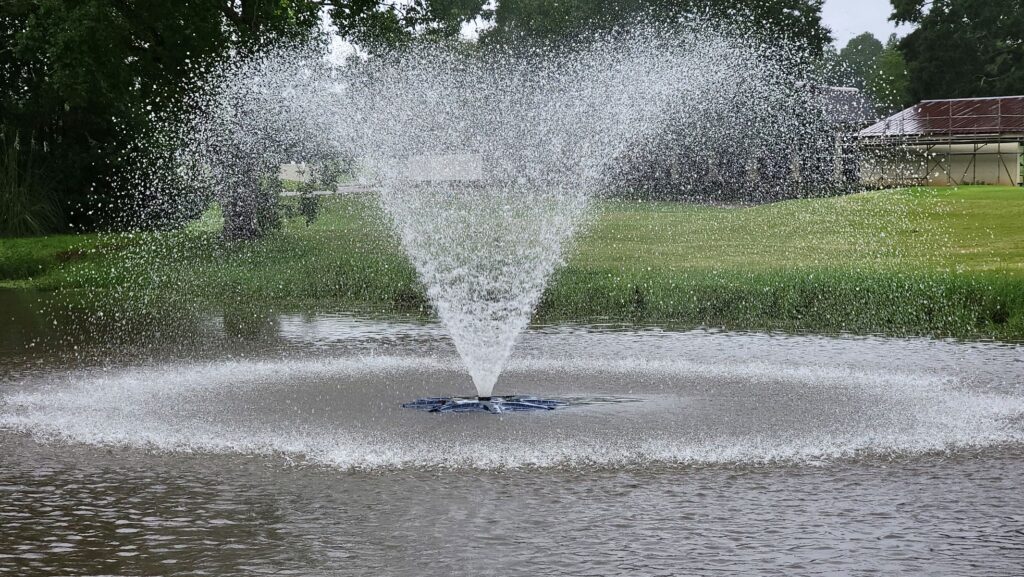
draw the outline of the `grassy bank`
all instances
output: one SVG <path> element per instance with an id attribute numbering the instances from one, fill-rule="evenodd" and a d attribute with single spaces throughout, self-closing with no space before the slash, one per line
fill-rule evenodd
<path id="1" fill-rule="evenodd" d="M 72 261 L 81 259 L 93 249 L 96 239 L 95 235 L 56 235 L 47 237 L 9 238 L 0 238 L 0 287 L 31 286 L 33 279 L 48 277 L 63 265 Z"/>
<path id="2" fill-rule="evenodd" d="M 838 198 L 791 201 L 754 207 L 702 207 L 673 203 L 604 203 L 546 292 L 538 315 L 541 320 L 608 320 L 765 330 L 944 335 L 1024 340 L 1024 189 L 993 187 L 872 192 Z M 369 201 L 334 199 L 326 201 L 318 221 L 307 228 L 301 218 L 289 218 L 280 232 L 254 245 L 226 246 L 218 240 L 215 214 L 175 234 L 0 240 L 0 283 L 124 298 L 196 306 L 334 310 L 356 308 L 385 312 L 427 312 L 427 307 L 413 270 L 397 247 L 376 207 Z"/>

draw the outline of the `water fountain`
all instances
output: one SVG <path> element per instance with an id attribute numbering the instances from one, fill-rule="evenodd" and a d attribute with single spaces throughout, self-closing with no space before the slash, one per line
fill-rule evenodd
<path id="1" fill-rule="evenodd" d="M 198 116 L 185 126 L 179 164 L 208 181 L 197 188 L 220 191 L 229 231 L 237 220 L 249 226 L 259 218 L 260 180 L 286 159 L 347 157 L 356 160 L 361 178 L 375 190 L 421 280 L 435 312 L 447 328 L 475 384 L 478 397 L 488 399 L 518 336 L 527 325 L 551 275 L 561 264 L 575 233 L 585 224 L 593 199 L 610 192 L 626 162 L 691 152 L 699 155 L 741 140 L 743 153 L 726 152 L 731 169 L 716 167 L 721 179 L 784 148 L 794 135 L 818 135 L 829 111 L 799 87 L 807 80 L 792 72 L 795 53 L 761 47 L 706 27 L 684 26 L 682 30 L 643 28 L 593 41 L 571 50 L 517 51 L 499 46 L 472 51 L 448 46 L 423 46 L 391 59 L 350 62 L 340 68 L 302 50 L 281 50 L 229 65 L 197 100 Z M 707 177 L 707 168 L 688 177 L 695 182 Z M 657 145 L 671 135 L 672 148 Z"/>
<path id="2" fill-rule="evenodd" d="M 157 165 L 148 209 L 193 216 L 217 200 L 227 222 L 204 217 L 172 232 L 115 235 L 96 250 L 126 251 L 127 281 L 116 286 L 160 333 L 154 341 L 113 306 L 73 319 L 15 320 L 0 345 L 0 574 L 432 575 L 679 574 L 726 572 L 785 575 L 809 571 L 867 574 L 1017 574 L 1022 563 L 1024 444 L 1023 346 L 999 342 L 590 325 L 526 326 L 550 279 L 603 205 L 626 223 L 664 235 L 621 252 L 664 269 L 674 294 L 648 294 L 704 307 L 674 281 L 703 269 L 656 262 L 656 254 L 688 239 L 715 247 L 695 253 L 713 265 L 737 254 L 715 252 L 735 241 L 788 250 L 780 235 L 850 223 L 831 211 L 861 202 L 793 203 L 753 226 L 730 226 L 728 219 L 747 208 L 687 207 L 603 202 L 639 181 L 665 179 L 699 190 L 732 188 L 773 198 L 790 189 L 785 172 L 816 184 L 840 172 L 798 155 L 800 146 L 829 138 L 830 104 L 788 65 L 792 58 L 705 29 L 672 35 L 646 29 L 559 54 L 419 47 L 392 59 L 329 65 L 319 53 L 289 48 L 228 65 L 196 96 L 196 116 L 166 125 L 173 170 Z M 308 307 L 285 277 L 265 308 L 226 315 L 238 274 L 267 279 L 261 258 L 297 254 L 304 281 L 339 259 L 318 258 L 345 223 L 376 224 L 382 214 L 404 252 L 367 251 L 390 265 L 407 254 L 441 323 Z M 354 163 L 381 208 L 362 221 L 343 211 L 367 207 L 342 198 L 314 227 L 290 218 L 279 235 L 252 242 L 280 190 L 272 178 L 282 162 L 337 160 Z M 829 251 L 860 250 L 869 269 L 892 225 L 921 237 L 902 212 L 879 226 L 842 226 L 811 273 L 831 265 Z M 18 295 L 14 303 L 0 290 L 0 319 L 28 319 L 38 298 L 64 305 L 67 293 Z M 147 289 L 156 285 L 185 303 L 151 311 Z M 435 418 L 437 413 L 522 411 L 516 418 Z M 621 260 L 587 278 L 636 279 Z M 189 272 L 226 263 L 207 284 L 190 285 Z M 937 315 L 945 292 L 922 292 L 933 298 L 916 311 Z M 603 251 L 645 236 L 596 239 Z M 223 290 L 211 306 L 193 286 Z M 858 295 L 846 291 L 854 307 L 824 312 L 856 316 Z M 790 265 L 786 254 L 772 253 L 774 271 Z M 342 292 L 325 281 L 321 297 Z M 685 236 L 679 221 L 703 230 Z"/>

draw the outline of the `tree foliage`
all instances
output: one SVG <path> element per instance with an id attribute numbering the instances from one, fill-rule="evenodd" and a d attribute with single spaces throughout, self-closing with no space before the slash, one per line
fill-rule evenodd
<path id="1" fill-rule="evenodd" d="M 897 37 L 892 34 L 885 45 L 870 33 L 864 33 L 850 40 L 844 48 L 837 52 L 826 53 L 829 71 L 826 76 L 828 82 L 835 84 L 856 87 L 870 97 L 880 115 L 888 115 L 911 104 L 905 59 L 899 49 Z"/>
<path id="2" fill-rule="evenodd" d="M 976 97 L 1024 94 L 1024 3 L 1019 0 L 892 0 L 894 21 L 902 23 L 911 23 L 918 26 L 899 43 L 906 60 L 910 83 L 910 94 L 915 99 Z"/>
<path id="3" fill-rule="evenodd" d="M 910 82 L 904 57 L 898 46 L 897 36 L 893 33 L 878 57 L 874 66 L 867 76 L 866 90 L 873 98 L 876 104 L 876 109 L 882 114 L 891 114 L 912 104 L 910 92 Z"/>
<path id="4" fill-rule="evenodd" d="M 873 74 L 884 48 L 883 44 L 872 33 L 866 32 L 853 38 L 840 50 L 838 55 L 842 70 L 846 78 L 844 83 L 863 90 L 868 85 L 868 80 Z"/>
<path id="5" fill-rule="evenodd" d="M 443 13 L 453 18 L 478 13 L 476 0 L 435 0 L 429 8 L 423 0 L 410 3 L 402 15 L 388 0 L 180 0 L 155 2 L 140 0 L 1 0 L 0 13 L 0 128 L 9 136 L 3 146 L 33 151 L 32 175 L 22 166 L 23 182 L 45 183 L 47 192 L 61 218 L 52 220 L 86 228 L 97 225 L 96 215 L 110 210 L 114 193 L 109 179 L 128 144 L 144 141 L 153 116 L 178 114 L 187 92 L 194 89 L 214 63 L 231 53 L 246 53 L 280 39 L 314 41 L 321 35 L 321 13 L 329 9 L 344 34 L 356 39 L 397 41 L 435 13 Z M 8 155 L 4 158 L 28 158 L 30 154 Z"/>
<path id="6" fill-rule="evenodd" d="M 139 0 L 5 0 L 0 7 L 0 115 L 6 131 L 19 135 L 15 147 L 35 150 L 35 181 L 46 181 L 57 194 L 59 208 L 73 225 L 94 226 L 94 208 L 102 208 L 111 193 L 106 182 L 125 144 L 145 135 L 150 114 L 175 110 L 209 63 L 225 55 L 229 47 L 242 49 L 272 35 L 309 35 L 319 26 L 318 3 L 305 0 L 239 0 L 219 3 L 206 0 L 177 0 L 173 2 L 143 2 Z"/>
<path id="7" fill-rule="evenodd" d="M 556 40 L 571 39 L 639 20 L 671 22 L 684 18 L 696 16 L 733 24 L 743 33 L 754 34 L 773 41 L 782 38 L 804 44 L 813 54 L 819 54 L 831 40 L 829 31 L 821 23 L 822 0 L 563 0 L 556 2 L 545 0 L 499 0 L 494 15 L 494 27 L 484 35 L 489 40 L 527 39 Z"/>

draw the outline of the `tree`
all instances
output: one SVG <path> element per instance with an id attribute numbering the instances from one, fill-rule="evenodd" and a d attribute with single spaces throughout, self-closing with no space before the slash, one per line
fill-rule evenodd
<path id="1" fill-rule="evenodd" d="M 910 94 L 913 99 L 976 97 L 1024 94 L 1024 4 L 1019 0 L 892 0 L 894 22 L 914 24 L 918 27 L 901 41 L 899 47 L 906 59 Z"/>
<path id="2" fill-rule="evenodd" d="M 108 178 L 117 169 L 123 148 L 146 135 L 152 114 L 173 113 L 180 106 L 187 91 L 201 81 L 204 67 L 225 55 L 229 46 L 241 49 L 271 35 L 310 35 L 319 25 L 318 4 L 304 0 L 211 2 L 207 0 L 138 3 L 132 0 L 6 0 L 0 7 L 0 116 L 7 132 L 17 134 L 17 148 L 35 148 L 35 182 L 46 182 L 55 190 L 58 206 L 72 225 L 86 228 L 97 225 L 95 206 L 109 210 L 114 192 Z"/>
<path id="3" fill-rule="evenodd" d="M 884 50 L 883 44 L 868 31 L 851 39 L 844 48 L 839 51 L 839 62 L 845 77 L 844 84 L 851 85 L 862 90 L 866 88 L 868 81 L 873 75 L 879 59 Z"/>
<path id="4" fill-rule="evenodd" d="M 321 3 L 327 8 L 340 34 L 358 44 L 362 48 L 372 52 L 387 52 L 410 44 L 418 38 L 433 39 L 453 39 L 459 36 L 462 24 L 473 20 L 479 16 L 490 14 L 487 0 L 407 0 L 403 2 L 384 0 L 358 0 L 338 1 L 325 0 Z"/>
<path id="5" fill-rule="evenodd" d="M 46 182 L 55 189 L 61 211 L 69 214 L 72 225 L 94 224 L 87 211 L 74 209 L 87 203 L 90 195 L 106 196 L 102 179 L 117 162 L 117 152 L 128 138 L 139 132 L 148 107 L 174 106 L 188 83 L 183 81 L 192 62 L 199 63 L 207 55 L 221 50 L 226 43 L 218 27 L 220 19 L 209 2 L 157 3 L 140 11 L 127 2 L 109 0 L 84 0 L 78 3 L 55 0 L 11 0 L 0 7 L 5 41 L 0 49 L 3 72 L 0 76 L 0 113 L 7 130 L 17 132 L 20 149 L 35 148 L 35 182 Z"/>
<path id="6" fill-rule="evenodd" d="M 823 0 L 564 0 L 557 2 L 546 0 L 500 0 L 494 13 L 494 27 L 481 37 L 485 40 L 496 41 L 535 39 L 551 42 L 569 40 L 639 20 L 673 22 L 686 17 L 696 16 L 728 23 L 737 27 L 739 32 L 755 34 L 767 39 L 777 40 L 779 36 L 802 44 L 817 56 L 830 41 L 830 32 L 820 24 Z"/>
<path id="7" fill-rule="evenodd" d="M 852 86 L 861 90 L 871 98 L 879 114 L 887 115 L 908 105 L 910 101 L 906 64 L 902 54 L 899 50 L 897 37 L 894 33 L 884 45 L 870 33 L 864 33 L 850 40 L 842 50 L 830 57 L 830 53 L 826 50 L 827 69 L 824 80 L 831 83 Z"/>
<path id="8" fill-rule="evenodd" d="M 910 94 L 909 78 L 907 74 L 905 59 L 899 49 L 897 36 L 892 34 L 885 47 L 878 57 L 875 64 L 867 77 L 866 89 L 876 104 L 876 109 L 879 113 L 887 115 L 909 106 L 912 102 Z"/>
<path id="9" fill-rule="evenodd" d="M 153 116 L 178 116 L 189 92 L 202 83 L 207 72 L 231 53 L 246 54 L 281 39 L 316 42 L 321 33 L 321 14 L 328 9 L 344 34 L 355 40 L 397 42 L 423 28 L 438 36 L 457 34 L 461 20 L 474 18 L 483 9 L 481 0 L 419 0 L 403 3 L 381 0 L 187 0 L 148 2 L 133 0 L 0 0 L 0 130 L 6 136 L 1 144 L 23 153 L 2 155 L 23 164 L 19 173 L 32 172 L 18 179 L 20 194 L 55 199 L 50 209 L 62 214 L 49 222 L 66 222 L 78 228 L 95 227 L 99 213 L 110 210 L 117 192 L 110 178 L 119 168 L 125 148 L 148 139 Z"/>

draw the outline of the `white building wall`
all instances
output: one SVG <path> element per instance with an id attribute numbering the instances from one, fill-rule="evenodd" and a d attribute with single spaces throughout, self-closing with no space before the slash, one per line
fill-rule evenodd
<path id="1" fill-rule="evenodd" d="M 922 184 L 936 186 L 982 184 L 1018 186 L 1024 185 L 1024 146 L 1017 143 L 989 143 L 982 145 L 950 145 L 895 147 L 866 156 L 861 166 L 861 178 L 865 184 L 879 186 Z"/>
<path id="2" fill-rule="evenodd" d="M 959 145 L 934 147 L 929 150 L 932 155 L 928 184 L 934 185 L 963 184 L 1021 185 L 1020 162 L 1021 146 L 1015 143 L 992 143 L 983 145 Z"/>
<path id="3" fill-rule="evenodd" d="M 863 184 L 876 187 L 922 185 L 928 182 L 928 159 L 922 151 L 911 147 L 892 147 L 892 148 L 868 150 L 862 157 L 860 165 L 860 176 Z"/>

